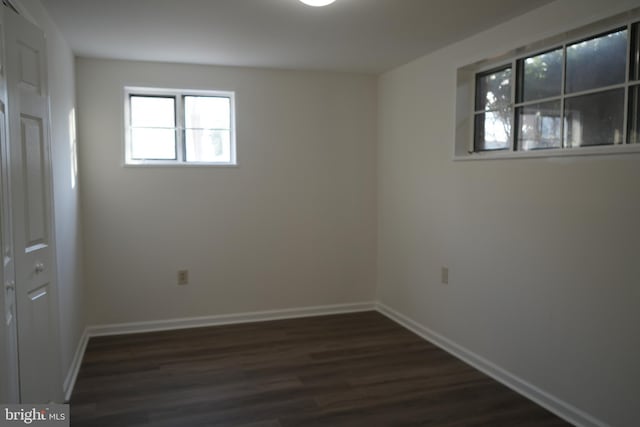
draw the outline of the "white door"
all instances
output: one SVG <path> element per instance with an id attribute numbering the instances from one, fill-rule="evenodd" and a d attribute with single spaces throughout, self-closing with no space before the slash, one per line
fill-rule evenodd
<path id="1" fill-rule="evenodd" d="M 44 35 L 38 28 L 10 10 L 5 10 L 5 41 L 8 102 L 11 194 L 16 285 L 20 396 L 23 403 L 43 403 L 61 400 L 60 371 L 59 367 L 57 299 L 52 227 L 51 178 L 45 48 Z"/>
<path id="2" fill-rule="evenodd" d="M 0 402 L 13 403 L 19 402 L 17 331 L 15 299 L 15 282 L 13 252 L 11 213 L 10 206 L 9 165 L 8 156 L 9 152 L 6 128 L 6 82 L 3 34 L 4 30 L 4 7 L 0 7 L 0 205 L 0 248 L 2 261 L 0 265 L 0 315 L 0 373 Z"/>

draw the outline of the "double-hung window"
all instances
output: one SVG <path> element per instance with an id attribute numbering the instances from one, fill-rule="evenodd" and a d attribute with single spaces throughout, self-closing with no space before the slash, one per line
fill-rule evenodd
<path id="1" fill-rule="evenodd" d="M 181 165 L 188 164 L 211 165 L 236 165 L 234 105 L 234 96 L 233 92 L 209 91 L 183 91 L 142 88 L 125 88 L 125 120 L 126 124 L 125 147 L 125 163 L 131 165 Z"/>
<path id="2" fill-rule="evenodd" d="M 627 22 L 627 14 L 620 19 L 614 18 L 587 28 L 570 32 L 568 37 L 556 37 L 504 56 L 503 60 L 487 61 L 460 69 L 458 73 L 458 100 L 472 99 L 473 108 L 470 116 L 458 107 L 458 133 L 456 139 L 456 155 L 460 157 L 478 154 L 486 156 L 539 154 L 550 155 L 615 152 L 618 147 L 631 151 L 640 151 L 640 113 L 640 18 Z M 633 14 L 640 16 L 640 9 Z"/>

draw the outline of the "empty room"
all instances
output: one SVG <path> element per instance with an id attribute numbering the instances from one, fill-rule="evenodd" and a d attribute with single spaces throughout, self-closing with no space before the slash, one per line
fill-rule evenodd
<path id="1" fill-rule="evenodd" d="M 3 0 L 0 10 L 0 240 L 2 249 L 0 307 L 0 426 L 49 425 L 140 427 L 544 426 L 633 427 L 640 425 L 640 6 L 639 0 Z"/>

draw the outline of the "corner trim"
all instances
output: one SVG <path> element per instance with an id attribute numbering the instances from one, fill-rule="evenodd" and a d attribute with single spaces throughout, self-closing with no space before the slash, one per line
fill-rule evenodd
<path id="1" fill-rule="evenodd" d="M 85 353 L 89 338 L 88 328 L 85 329 L 80 339 L 66 377 L 63 384 L 64 401 L 69 403 L 81 365 Z"/>
<path id="2" fill-rule="evenodd" d="M 488 360 L 424 326 L 384 304 L 379 302 L 376 305 L 376 310 L 390 319 L 457 358 L 548 410 L 563 419 L 579 427 L 610 427 L 609 425 L 583 411 L 531 384 Z"/>
<path id="3" fill-rule="evenodd" d="M 230 314 L 196 317 L 125 323 L 89 326 L 87 330 L 90 337 L 130 334 L 202 327 L 274 320 L 318 316 L 367 311 L 375 311 L 376 303 L 372 301 L 359 303 L 318 306 L 288 309 L 251 312 L 246 313 Z"/>

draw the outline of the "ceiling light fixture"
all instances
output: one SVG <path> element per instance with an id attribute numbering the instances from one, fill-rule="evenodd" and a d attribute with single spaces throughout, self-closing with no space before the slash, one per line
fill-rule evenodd
<path id="1" fill-rule="evenodd" d="M 299 0 L 303 3 L 309 6 L 318 7 L 326 6 L 335 2 L 335 0 Z"/>

